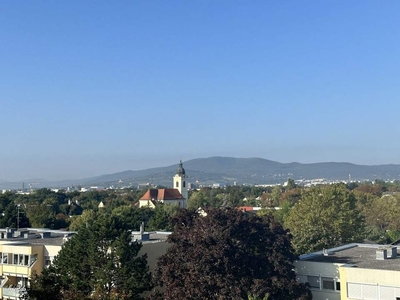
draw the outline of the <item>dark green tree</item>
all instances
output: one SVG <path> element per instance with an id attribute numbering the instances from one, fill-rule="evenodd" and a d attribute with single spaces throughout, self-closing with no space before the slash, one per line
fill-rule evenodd
<path id="1" fill-rule="evenodd" d="M 1 214 L 0 219 L 0 225 L 2 228 L 9 227 L 17 228 L 17 227 L 21 228 L 26 227 L 31 227 L 29 220 L 26 215 L 25 207 L 21 204 L 14 204 L 14 202 L 12 202 L 7 205 L 5 209 Z"/>
<path id="2" fill-rule="evenodd" d="M 285 186 L 285 190 L 290 190 L 295 188 L 298 186 L 294 183 L 296 182 L 291 178 L 288 178 L 286 188 Z"/>
<path id="3" fill-rule="evenodd" d="M 170 218 L 177 214 L 179 210 L 179 205 L 167 204 L 160 204 L 155 207 L 154 212 L 154 213 L 146 225 L 146 229 L 150 231 L 155 230 L 165 231 L 169 231 L 173 229 L 170 226 Z"/>
<path id="4" fill-rule="evenodd" d="M 148 207 L 144 207 L 140 208 L 133 206 L 121 206 L 112 210 L 111 214 L 116 217 L 122 221 L 125 227 L 134 230 L 139 230 L 141 223 L 145 222 L 146 225 L 153 216 L 155 212 L 154 210 Z"/>
<path id="5" fill-rule="evenodd" d="M 121 299 L 141 299 L 141 293 L 150 288 L 150 274 L 148 270 L 146 256 L 137 256 L 142 244 L 131 241 L 131 236 L 122 220 L 115 216 L 98 213 L 91 220 L 80 227 L 78 233 L 66 242 L 54 261 L 53 265 L 47 269 L 40 275 L 33 278 L 31 287 L 28 291 L 29 299 L 47 299 L 46 286 L 49 282 L 57 288 L 50 299 L 96 299 L 100 300 Z"/>
<path id="6" fill-rule="evenodd" d="M 217 209 L 206 211 L 207 215 L 202 216 L 194 211 L 182 210 L 173 220 L 174 232 L 169 236 L 168 241 L 171 245 L 165 255 L 161 256 L 155 274 L 155 282 L 165 287 L 157 296 L 161 299 L 248 299 L 249 296 L 258 299 L 264 298 L 285 300 L 302 299 L 311 299 L 311 292 L 305 285 L 297 281 L 293 268 L 293 262 L 296 258 L 290 242 L 290 236 L 287 231 L 270 216 L 259 217 L 254 215 L 249 215 L 234 209 Z"/>
<path id="7" fill-rule="evenodd" d="M 34 204 L 32 205 L 27 205 L 25 210 L 32 227 L 39 228 L 48 228 L 55 229 L 55 225 L 56 221 L 55 212 L 52 206 L 51 205 L 41 204 Z"/>

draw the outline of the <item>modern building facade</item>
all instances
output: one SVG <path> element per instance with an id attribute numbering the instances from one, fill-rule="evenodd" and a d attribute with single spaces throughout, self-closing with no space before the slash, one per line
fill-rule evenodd
<path id="1" fill-rule="evenodd" d="M 71 237 L 75 232 L 69 232 L 56 230 L 36 229 L 19 229 L 8 228 L 4 229 L 0 229 L 0 299 L 20 299 L 20 296 L 29 285 L 29 280 L 33 274 L 40 274 L 47 265 L 50 265 L 54 258 L 61 249 L 63 243 Z"/>
<path id="2" fill-rule="evenodd" d="M 380 300 L 400 300 L 400 258 L 398 254 L 397 246 L 387 245 L 363 244 L 350 244 L 344 246 L 312 253 L 300 256 L 299 260 L 295 262 L 296 273 L 299 281 L 309 283 L 315 300 L 353 300 L 357 299 Z"/>

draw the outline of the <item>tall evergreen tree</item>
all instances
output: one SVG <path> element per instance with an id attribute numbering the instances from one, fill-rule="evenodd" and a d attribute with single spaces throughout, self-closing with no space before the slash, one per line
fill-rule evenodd
<path id="1" fill-rule="evenodd" d="M 131 241 L 131 236 L 118 217 L 99 214 L 85 226 L 81 227 L 76 235 L 66 242 L 54 261 L 53 265 L 47 269 L 40 275 L 33 278 L 31 287 L 28 291 L 29 299 L 63 299 L 67 300 L 78 299 L 96 299 L 101 300 L 120 299 L 141 299 L 140 294 L 150 288 L 150 274 L 147 269 L 147 256 L 137 256 L 142 244 Z M 51 295 L 47 295 L 47 286 L 50 282 L 56 288 Z"/>

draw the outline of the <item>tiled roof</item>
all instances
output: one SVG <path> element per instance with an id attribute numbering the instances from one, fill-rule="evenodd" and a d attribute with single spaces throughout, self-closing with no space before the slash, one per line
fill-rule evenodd
<path id="1" fill-rule="evenodd" d="M 184 199 L 180 192 L 176 189 L 149 189 L 142 197 L 140 200 L 165 200 L 169 200 Z"/>
<path id="2" fill-rule="evenodd" d="M 251 206 L 240 206 L 236 208 L 239 210 L 244 211 L 252 211 L 255 209 Z"/>

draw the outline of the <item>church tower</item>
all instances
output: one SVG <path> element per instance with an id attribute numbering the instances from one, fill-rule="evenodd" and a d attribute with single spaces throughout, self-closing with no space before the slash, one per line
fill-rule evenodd
<path id="1" fill-rule="evenodd" d="M 177 172 L 173 179 L 173 188 L 178 189 L 179 191 L 186 200 L 187 202 L 188 198 L 188 192 L 186 180 L 185 169 L 183 168 L 182 161 L 180 161 L 177 171 Z"/>

